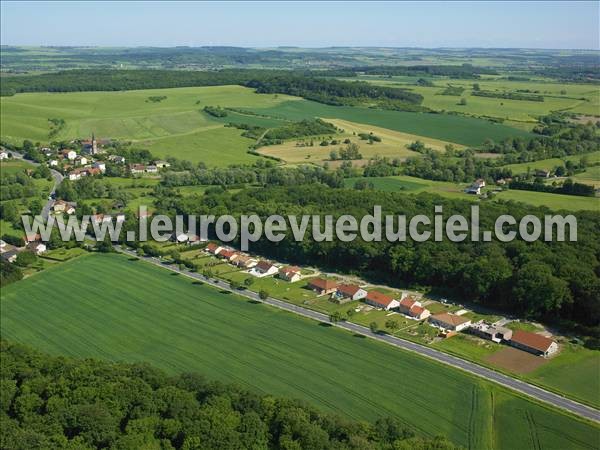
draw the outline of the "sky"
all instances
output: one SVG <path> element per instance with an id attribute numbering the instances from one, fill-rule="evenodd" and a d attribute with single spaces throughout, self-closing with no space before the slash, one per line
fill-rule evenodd
<path id="1" fill-rule="evenodd" d="M 104 46 L 194 46 L 217 45 L 256 47 L 294 46 L 305 47 L 354 46 L 423 47 L 503 47 L 569 49 L 599 49 L 599 29 L 600 1 L 572 2 L 547 1 L 469 2 L 248 2 L 106 2 L 49 1 L 35 2 L 2 0 L 0 4 L 1 19 L 0 40 L 3 45 Z"/>

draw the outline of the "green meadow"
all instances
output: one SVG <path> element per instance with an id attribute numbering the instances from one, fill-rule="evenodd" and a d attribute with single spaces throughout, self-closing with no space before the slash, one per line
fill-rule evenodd
<path id="1" fill-rule="evenodd" d="M 597 426 L 541 405 L 485 381 L 392 347 L 219 291 L 141 261 L 117 255 L 88 255 L 53 267 L 2 289 L 1 298 L 2 314 L 0 324 L 3 338 L 31 345 L 49 353 L 127 361 L 147 361 L 172 373 L 194 370 L 214 379 L 232 381 L 254 390 L 305 399 L 327 410 L 349 417 L 370 420 L 387 415 L 395 416 L 424 435 L 444 434 L 457 444 L 474 449 L 519 449 L 532 447 L 543 449 L 593 449 L 597 446 L 600 430 Z"/>
<path id="2" fill-rule="evenodd" d="M 253 140 L 242 137 L 242 130 L 223 126 L 229 122 L 250 124 L 269 128 L 278 126 L 287 121 L 318 117 L 336 118 L 468 146 L 479 146 L 488 138 L 498 141 L 511 136 L 528 136 L 526 131 L 476 118 L 439 114 L 422 114 L 354 107 L 335 107 L 280 94 L 257 94 L 253 90 L 238 86 L 219 86 L 215 87 L 180 88 L 109 92 L 29 93 L 1 98 L 1 123 L 0 136 L 8 142 L 19 143 L 25 139 L 43 143 L 53 140 L 65 140 L 88 137 L 93 133 L 98 137 L 131 141 L 161 157 L 171 156 L 223 167 L 232 163 L 253 162 L 257 157 L 246 152 Z M 217 106 L 235 108 L 245 112 L 231 112 L 225 118 L 215 118 L 203 112 L 204 106 Z M 50 136 L 50 119 L 63 119 L 66 125 L 54 136 Z M 150 97 L 164 99 L 151 102 Z"/>
<path id="3" fill-rule="evenodd" d="M 427 79 L 434 83 L 434 87 L 419 86 L 415 85 L 417 77 L 398 77 L 386 78 L 378 76 L 362 76 L 357 79 L 380 85 L 410 89 L 424 96 L 423 105 L 437 111 L 453 111 L 471 115 L 495 117 L 507 120 L 526 122 L 533 124 L 539 116 L 546 115 L 554 111 L 563 111 L 600 116 L 600 92 L 595 86 L 587 84 L 561 83 L 541 80 L 521 81 L 512 81 L 502 77 L 484 77 L 478 80 L 455 79 L 436 77 Z M 507 92 L 528 91 L 545 97 L 543 102 L 493 98 L 472 95 L 472 88 L 474 83 L 478 83 L 482 91 Z M 443 95 L 441 94 L 448 85 L 465 88 L 464 92 L 459 96 Z M 460 98 L 464 98 L 468 101 L 466 105 L 459 105 Z"/>
<path id="4" fill-rule="evenodd" d="M 25 139 L 42 142 L 88 137 L 93 133 L 100 138 L 113 138 L 132 141 L 162 157 L 173 156 L 197 162 L 202 161 L 210 165 L 224 166 L 236 162 L 250 162 L 256 158 L 246 153 L 247 148 L 254 141 L 241 137 L 241 130 L 223 127 L 228 120 L 220 121 L 201 111 L 206 106 L 216 106 L 242 108 L 269 107 L 284 102 L 294 102 L 297 98 L 283 95 L 255 94 L 253 90 L 237 86 L 161 89 L 113 92 L 40 93 L 24 94 L 1 98 L 1 135 L 3 139 L 17 143 Z M 66 124 L 55 137 L 49 138 L 50 129 L 48 120 L 54 118 L 64 119 Z M 167 97 L 154 103 L 149 97 Z M 241 121 L 237 114 L 232 121 Z"/>

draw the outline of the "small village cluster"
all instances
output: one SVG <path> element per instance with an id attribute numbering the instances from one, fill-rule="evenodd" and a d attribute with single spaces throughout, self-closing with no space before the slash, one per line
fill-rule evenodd
<path id="1" fill-rule="evenodd" d="M 16 246 L 8 243 L 3 240 L 0 240 L 0 258 L 4 261 L 11 263 L 16 262 L 19 253 L 25 251 L 30 251 L 36 255 L 40 255 L 46 252 L 47 246 L 43 243 L 39 234 L 31 234 L 24 237 L 25 245 L 23 246 Z"/>
<path id="2" fill-rule="evenodd" d="M 334 280 L 316 277 L 308 281 L 307 287 L 319 296 L 329 296 L 330 300 L 341 304 L 352 301 L 362 301 L 371 307 L 386 311 L 400 313 L 408 318 L 419 321 L 428 320 L 429 324 L 440 329 L 439 336 L 445 338 L 449 338 L 464 330 L 485 339 L 498 343 L 504 343 L 533 354 L 546 357 L 551 355 L 558 350 L 558 344 L 550 338 L 539 334 L 521 330 L 514 331 L 508 328 L 486 323 L 484 320 L 474 323 L 468 318 L 461 315 L 447 312 L 433 314 L 413 295 L 403 292 L 399 299 L 375 290 L 367 290 L 356 284 L 339 283 Z M 249 274 L 256 277 L 276 276 L 281 279 L 288 282 L 297 282 L 303 278 L 300 267 L 288 266 L 279 267 L 269 261 L 258 259 L 233 249 L 210 242 L 205 248 L 205 252 L 240 268 L 247 269 Z"/>
<path id="3" fill-rule="evenodd" d="M 48 147 L 41 148 L 41 152 L 48 158 L 48 165 L 50 168 L 59 169 L 72 181 L 78 180 L 86 176 L 93 176 L 105 173 L 107 161 L 116 164 L 125 164 L 126 158 L 120 155 L 111 154 L 105 155 L 106 152 L 105 145 L 111 142 L 110 140 L 97 140 L 93 134 L 91 139 L 72 141 L 72 144 L 80 146 L 80 152 L 73 149 L 68 148 L 56 151 Z M 149 164 L 131 164 L 127 167 L 131 174 L 157 174 L 159 170 L 170 167 L 170 163 L 161 160 L 157 160 Z M 4 151 L 5 155 L 1 158 L 8 158 L 8 154 Z"/>

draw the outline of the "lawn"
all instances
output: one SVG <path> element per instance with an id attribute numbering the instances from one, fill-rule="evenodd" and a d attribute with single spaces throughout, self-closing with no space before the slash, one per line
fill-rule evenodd
<path id="1" fill-rule="evenodd" d="M 221 166 L 236 162 L 251 161 L 253 157 L 245 154 L 251 140 L 240 137 L 241 131 L 234 128 L 225 128 L 223 121 L 216 120 L 201 110 L 206 106 L 216 106 L 246 108 L 275 106 L 283 102 L 294 102 L 297 98 L 283 95 L 256 94 L 253 90 L 239 86 L 160 89 L 112 92 L 36 93 L 19 94 L 11 97 L 2 97 L 0 120 L 2 124 L 1 137 L 5 140 L 19 144 L 24 138 L 34 141 L 49 142 L 49 118 L 62 118 L 67 124 L 52 140 L 64 140 L 87 137 L 94 133 L 97 137 L 130 140 L 152 150 L 157 156 L 164 157 L 169 155 L 197 162 L 202 161 L 208 164 Z M 147 100 L 151 96 L 166 96 L 164 100 L 156 103 Z"/>
<path id="2" fill-rule="evenodd" d="M 220 381 L 231 381 L 255 390 L 305 399 L 323 408 L 349 417 L 372 420 L 384 415 L 393 415 L 425 435 L 443 434 L 459 445 L 480 449 L 492 448 L 509 449 L 530 447 L 532 435 L 539 448 L 593 448 L 598 442 L 600 428 L 528 400 L 482 380 L 381 343 L 313 322 L 230 294 L 226 294 L 143 262 L 116 255 L 90 255 L 59 265 L 2 289 L 1 331 L 4 338 L 32 345 L 48 353 L 131 361 L 148 361 L 172 373 L 195 370 Z"/>

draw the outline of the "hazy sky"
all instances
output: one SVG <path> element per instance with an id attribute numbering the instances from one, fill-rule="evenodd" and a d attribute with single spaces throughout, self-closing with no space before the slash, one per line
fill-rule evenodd
<path id="1" fill-rule="evenodd" d="M 298 2 L 34 2 L 21 2 L 2 0 L 0 42 L 5 45 L 70 45 L 129 46 L 224 45 L 266 47 L 284 45 L 313 47 L 336 46 L 461 47 L 599 48 L 599 2 L 519 2 Z"/>

